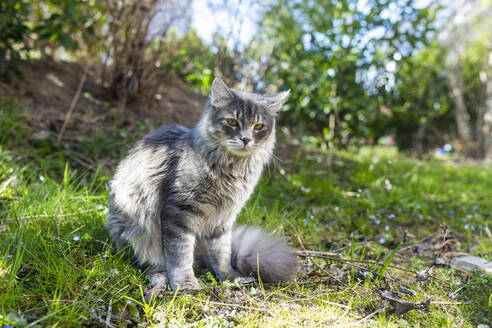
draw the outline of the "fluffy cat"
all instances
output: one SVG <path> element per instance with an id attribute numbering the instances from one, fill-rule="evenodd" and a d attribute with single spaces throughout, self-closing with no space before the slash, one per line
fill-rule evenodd
<path id="1" fill-rule="evenodd" d="M 210 100 L 198 124 L 190 130 L 180 126 L 163 127 L 147 135 L 134 145 L 127 156 L 120 164 L 110 184 L 110 204 L 107 228 L 118 249 L 128 249 L 140 265 L 148 268 L 147 275 L 153 287 L 165 287 L 168 282 L 172 289 L 201 289 L 200 284 L 194 274 L 193 268 L 207 268 L 212 270 L 219 280 L 236 279 L 246 281 L 259 275 L 263 282 L 276 282 L 289 279 L 294 275 L 297 263 L 295 253 L 281 240 L 267 235 L 257 228 L 234 226 L 235 219 L 259 180 L 263 168 L 270 159 L 275 143 L 275 119 L 279 110 L 288 97 L 289 91 L 273 95 L 262 95 L 237 91 L 229 88 L 221 79 L 214 79 L 211 91 Z"/>

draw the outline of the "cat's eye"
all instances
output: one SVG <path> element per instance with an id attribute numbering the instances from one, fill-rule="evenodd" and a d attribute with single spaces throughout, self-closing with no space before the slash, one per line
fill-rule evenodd
<path id="1" fill-rule="evenodd" d="M 238 126 L 239 123 L 238 122 L 236 119 L 227 119 L 227 123 L 231 126 L 235 127 Z"/>
<path id="2" fill-rule="evenodd" d="M 254 128 L 255 130 L 259 130 L 263 129 L 264 125 L 265 124 L 259 123 L 255 124 L 254 123 Z"/>

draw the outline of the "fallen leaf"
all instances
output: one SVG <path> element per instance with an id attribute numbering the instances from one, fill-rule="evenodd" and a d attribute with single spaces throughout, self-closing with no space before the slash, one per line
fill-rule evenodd
<path id="1" fill-rule="evenodd" d="M 382 289 L 379 289 L 378 292 L 381 297 L 382 298 L 390 303 L 394 308 L 395 314 L 400 315 L 398 314 L 403 314 L 411 310 L 418 310 L 429 311 L 429 307 L 431 300 L 428 298 L 420 303 L 416 303 L 404 300 L 402 300 L 396 295 L 390 291 Z"/>

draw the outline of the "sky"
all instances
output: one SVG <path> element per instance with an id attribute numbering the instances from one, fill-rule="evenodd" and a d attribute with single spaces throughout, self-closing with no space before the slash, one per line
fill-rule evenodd
<path id="1" fill-rule="evenodd" d="M 223 3 L 223 0 L 214 0 L 210 1 L 196 0 L 193 3 L 193 14 L 191 27 L 197 31 L 198 36 L 208 43 L 212 41 L 213 35 L 217 30 L 222 31 L 225 36 L 231 33 L 235 37 L 239 36 L 239 40 L 244 44 L 248 43 L 254 35 L 256 28 L 255 19 L 259 18 L 255 14 L 255 8 L 252 8 L 248 1 L 234 0 L 230 1 L 231 5 L 229 11 L 225 10 L 213 10 L 207 3 L 218 4 Z"/>
<path id="2" fill-rule="evenodd" d="M 221 31 L 223 35 L 229 35 L 231 32 L 235 40 L 239 34 L 239 39 L 242 44 L 248 43 L 252 38 L 256 31 L 256 25 L 255 21 L 258 19 L 258 8 L 251 7 L 251 2 L 247 0 L 229 0 L 230 6 L 230 10 L 214 10 L 208 4 L 217 5 L 223 3 L 225 0 L 212 0 L 208 1 L 202 0 L 195 0 L 193 3 L 193 14 L 191 22 L 191 27 L 197 31 L 198 36 L 208 43 L 212 41 L 213 35 L 217 30 Z M 415 5 L 416 8 L 422 8 L 428 5 L 431 0 L 416 0 Z M 392 11 L 397 9 L 397 5 L 390 5 L 387 14 L 390 18 L 393 14 Z M 359 0 L 358 8 L 363 9 L 367 0 Z M 443 4 L 454 0 L 441 0 Z"/>

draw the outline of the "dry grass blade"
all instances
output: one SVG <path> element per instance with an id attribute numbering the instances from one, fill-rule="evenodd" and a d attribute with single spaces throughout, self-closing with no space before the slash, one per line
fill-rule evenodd
<path id="1" fill-rule="evenodd" d="M 236 308 L 248 310 L 257 311 L 261 312 L 266 313 L 272 316 L 274 315 L 270 310 L 262 308 L 253 307 L 236 304 L 219 302 L 211 301 L 208 298 L 207 301 L 206 301 L 193 297 L 191 297 L 193 300 L 204 303 L 219 306 Z"/>
<path id="2" fill-rule="evenodd" d="M 93 210 L 87 210 L 83 211 L 71 213 L 61 214 L 43 214 L 31 216 L 26 216 L 15 218 L 5 218 L 0 220 L 7 221 L 28 220 L 34 219 L 58 217 L 58 218 L 62 217 L 66 217 L 75 216 L 82 214 L 91 213 L 95 211 Z"/>

